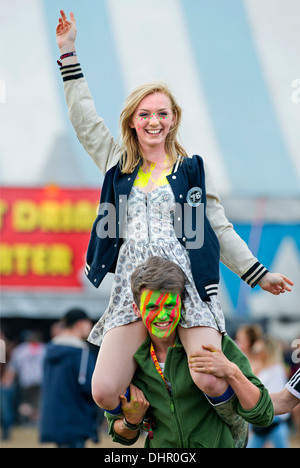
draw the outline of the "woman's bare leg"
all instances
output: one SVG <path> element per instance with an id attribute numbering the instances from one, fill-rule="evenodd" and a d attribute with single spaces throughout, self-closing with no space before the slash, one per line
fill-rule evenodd
<path id="1" fill-rule="evenodd" d="M 95 369 L 92 380 L 92 393 L 95 401 L 102 409 L 113 410 L 120 404 L 119 394 L 124 394 L 131 382 L 137 366 L 134 359 L 134 355 L 140 346 L 145 340 L 147 335 L 147 331 L 142 321 L 138 321 L 127 325 L 114 328 L 110 330 L 105 334 L 99 353 Z"/>
<path id="2" fill-rule="evenodd" d="M 199 350 L 203 351 L 202 346 L 210 344 L 215 346 L 216 348 L 221 349 L 222 347 L 222 335 L 215 329 L 208 327 L 202 327 L 184 328 L 180 326 L 178 328 L 180 338 L 188 357 L 194 352 Z M 225 379 L 218 378 L 211 375 L 198 373 L 191 369 L 190 372 L 193 380 L 197 387 L 210 397 L 218 397 L 224 394 L 229 386 Z"/>

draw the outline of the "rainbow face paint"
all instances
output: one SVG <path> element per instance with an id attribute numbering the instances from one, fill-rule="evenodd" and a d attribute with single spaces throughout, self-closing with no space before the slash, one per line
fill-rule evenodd
<path id="1" fill-rule="evenodd" d="M 181 314 L 181 308 L 182 304 L 180 295 L 175 293 L 163 293 L 158 290 L 154 291 L 146 289 L 141 293 L 140 310 L 143 321 L 149 332 L 158 338 L 165 338 L 170 336 L 176 328 L 179 322 Z"/>

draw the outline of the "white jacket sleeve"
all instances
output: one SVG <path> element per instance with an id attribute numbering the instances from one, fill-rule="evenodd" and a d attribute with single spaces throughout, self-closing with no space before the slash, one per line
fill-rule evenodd
<path id="1" fill-rule="evenodd" d="M 234 272 L 244 280 L 253 288 L 257 283 L 267 272 L 266 268 L 254 257 L 247 245 L 234 230 L 233 226 L 226 217 L 224 209 L 220 202 L 220 199 L 216 189 L 212 175 L 207 164 L 205 163 L 206 190 L 207 196 L 207 207 L 206 211 L 207 217 L 219 241 L 220 247 L 220 254 L 221 260 L 228 268 Z"/>
<path id="2" fill-rule="evenodd" d="M 104 174 L 119 161 L 121 155 L 120 148 L 105 125 L 103 119 L 98 116 L 96 110 L 93 99 L 89 90 L 88 85 L 83 75 L 80 64 L 65 66 L 60 68 L 63 79 L 65 96 L 69 112 L 69 117 L 77 135 L 84 148 L 91 157 L 103 174 Z"/>

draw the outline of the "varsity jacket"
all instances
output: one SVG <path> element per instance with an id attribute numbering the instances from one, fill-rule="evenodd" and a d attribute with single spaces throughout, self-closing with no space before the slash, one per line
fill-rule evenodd
<path id="1" fill-rule="evenodd" d="M 70 119 L 80 142 L 104 175 L 119 162 L 121 155 L 121 149 L 105 125 L 103 119 L 98 116 L 87 82 L 83 74 L 80 64 L 67 65 L 60 68 L 64 85 L 64 90 Z M 220 258 L 223 263 L 253 288 L 268 271 L 253 255 L 246 244 L 233 229 L 233 225 L 227 219 L 217 191 L 208 165 L 204 162 L 206 203 L 205 214 L 219 242 L 220 250 Z M 100 276 L 92 278 L 91 271 L 91 259 L 88 255 L 86 271 L 89 278 L 95 286 L 99 285 L 98 281 Z M 176 182 L 172 177 L 168 179 L 177 201 L 181 203 L 185 200 L 176 198 L 182 193 L 175 188 Z M 133 184 L 136 173 L 127 176 L 130 180 L 125 191 Z M 107 262 L 103 260 L 99 266 L 103 273 L 107 268 Z M 114 248 L 118 250 L 120 243 L 115 243 Z M 113 271 L 113 265 L 107 270 Z M 183 236 L 179 241 L 184 243 Z"/>
<path id="2" fill-rule="evenodd" d="M 209 300 L 209 296 L 218 294 L 220 249 L 218 240 L 205 214 L 206 208 L 205 177 L 203 161 L 199 155 L 192 158 L 183 158 L 181 163 L 176 165 L 171 175 L 167 176 L 168 181 L 172 189 L 177 206 L 174 217 L 175 233 L 180 243 L 185 246 L 189 254 L 194 282 L 202 300 Z M 99 213 L 93 227 L 87 254 L 86 275 L 97 288 L 103 279 L 107 272 L 114 272 L 119 250 L 123 240 L 122 233 L 126 211 L 125 205 L 139 168 L 138 165 L 133 174 L 122 174 L 118 163 L 106 173 L 102 187 Z M 110 236 L 105 228 L 112 217 L 114 229 L 108 229 Z M 113 211 L 108 213 L 112 207 Z"/>

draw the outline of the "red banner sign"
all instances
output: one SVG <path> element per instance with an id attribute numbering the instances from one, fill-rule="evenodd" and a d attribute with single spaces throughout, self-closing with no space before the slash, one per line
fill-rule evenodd
<path id="1" fill-rule="evenodd" d="M 0 231 L 1 235 L 0 258 L 0 264 L 1 286 L 18 288 L 27 287 L 35 289 L 43 287 L 66 288 L 82 288 L 82 283 L 86 252 L 93 223 L 96 217 L 96 212 L 99 201 L 99 190 L 89 189 L 67 189 L 54 186 L 43 188 L 1 188 L 0 205 Z"/>

